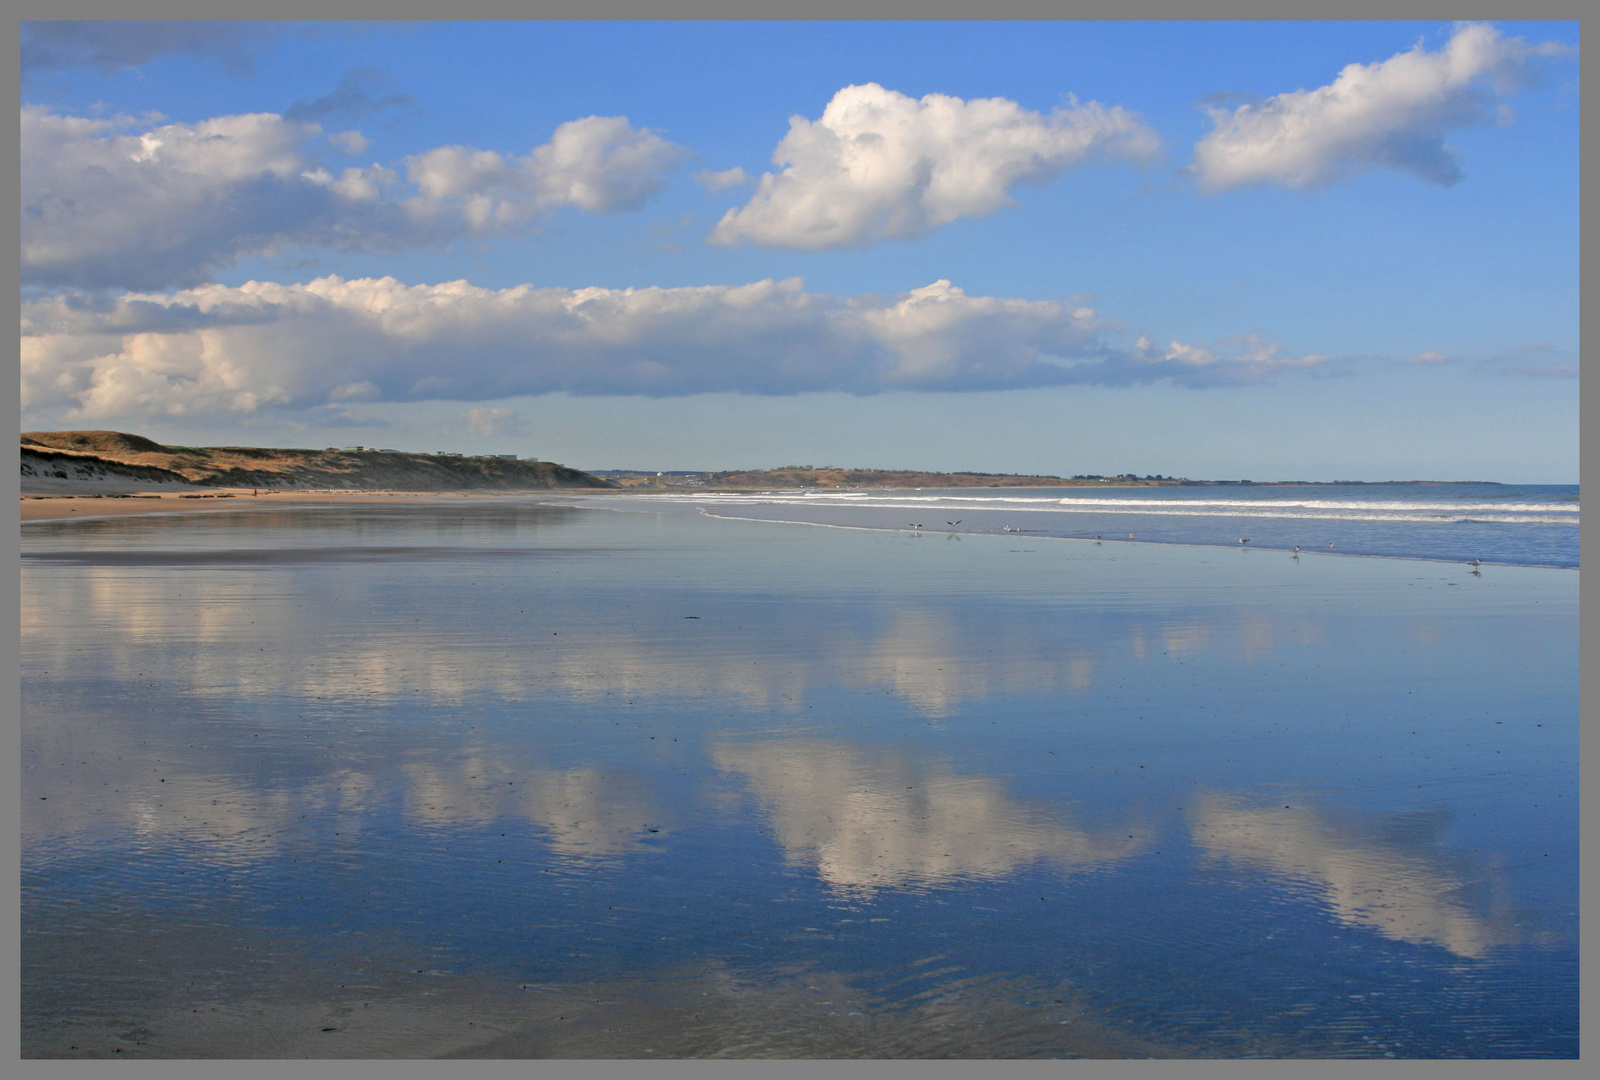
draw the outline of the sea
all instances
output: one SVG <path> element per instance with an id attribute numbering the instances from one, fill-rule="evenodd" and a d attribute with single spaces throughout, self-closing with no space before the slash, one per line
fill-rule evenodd
<path id="1" fill-rule="evenodd" d="M 903 529 L 945 533 L 996 533 L 1035 537 L 1142 541 L 1152 543 L 1330 552 L 1335 554 L 1576 568 L 1579 563 L 1579 486 L 1427 483 L 1303 485 L 1234 484 L 1178 487 L 1028 488 L 831 491 L 813 489 L 746 493 L 663 493 L 657 498 L 690 503 L 710 516 L 882 529 Z"/>
<path id="2" fill-rule="evenodd" d="M 23 524 L 20 562 L 20 1031 L 24 1058 L 1576 1059 L 1579 1054 L 1578 488 L 1409 486 L 383 497 Z"/>

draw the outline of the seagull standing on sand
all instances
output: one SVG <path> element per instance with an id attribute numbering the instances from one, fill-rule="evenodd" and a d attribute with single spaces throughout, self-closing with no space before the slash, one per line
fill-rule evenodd
<path id="1" fill-rule="evenodd" d="M 1247 544 L 1251 541 L 1248 539 L 1242 538 L 1238 541 L 1242 545 Z"/>
<path id="2" fill-rule="evenodd" d="M 1294 553 L 1299 553 L 1301 549 L 1297 544 L 1293 549 Z"/>
<path id="3" fill-rule="evenodd" d="M 1481 559 L 1474 559 L 1466 564 L 1475 568 L 1475 569 L 1481 565 Z"/>

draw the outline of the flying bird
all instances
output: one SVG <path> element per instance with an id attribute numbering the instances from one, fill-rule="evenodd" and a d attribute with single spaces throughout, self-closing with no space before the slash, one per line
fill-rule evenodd
<path id="1" fill-rule="evenodd" d="M 958 519 L 954 521 L 947 521 L 947 525 L 953 526 L 960 524 L 962 519 Z"/>

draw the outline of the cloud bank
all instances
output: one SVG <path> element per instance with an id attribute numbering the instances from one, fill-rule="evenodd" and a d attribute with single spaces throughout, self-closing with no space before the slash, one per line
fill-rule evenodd
<path id="1" fill-rule="evenodd" d="M 1315 188 L 1343 180 L 1372 167 L 1386 167 L 1409 173 L 1425 181 L 1448 186 L 1462 178 L 1457 153 L 1445 143 L 1445 134 L 1454 129 L 1510 121 L 1509 107 L 1501 100 L 1528 82 L 1539 58 L 1573 54 L 1568 47 L 1551 43 L 1532 46 L 1518 39 L 1503 39 L 1491 25 L 1459 25 L 1443 49 L 1430 53 L 1421 45 L 1376 64 L 1348 64 L 1328 86 L 1280 94 L 1259 103 L 1210 110 L 1215 129 L 1197 144 L 1192 169 L 1203 190 L 1220 191 L 1258 183 L 1271 183 L 1293 188 Z"/>
<path id="2" fill-rule="evenodd" d="M 1279 347 L 1249 337 L 1210 350 L 1176 343 L 1159 350 L 1143 339 L 1131 350 L 1113 350 L 1103 338 L 1117 327 L 1071 299 L 1043 301 L 973 296 L 943 280 L 889 299 L 809 293 L 798 279 L 727 286 L 623 289 L 483 288 L 461 281 L 411 287 L 391 278 L 346 280 L 332 275 L 303 284 L 208 285 L 165 295 L 126 295 L 113 301 L 63 294 L 23 305 L 21 356 L 23 408 L 57 410 L 73 421 L 125 416 L 247 413 L 266 408 L 307 409 L 341 402 L 488 401 L 514 396 L 550 393 L 669 396 L 713 392 L 779 395 L 816 391 L 985 390 L 1087 382 L 1120 385 L 1164 379 L 1199 387 L 1253 382 L 1323 363 L 1324 357 L 1286 358 Z"/>
<path id="3" fill-rule="evenodd" d="M 21 265 L 25 285 L 153 289 L 196 284 L 242 255 L 275 254 L 293 248 L 380 251 L 442 246 L 457 238 L 506 235 L 526 230 L 553 210 L 568 206 L 600 214 L 637 209 L 666 185 L 665 174 L 682 162 L 688 152 L 622 117 L 592 116 L 563 123 L 548 142 L 520 158 L 461 146 L 439 147 L 404 160 L 404 174 L 383 165 L 331 168 L 322 162 L 329 152 L 360 153 L 367 144 L 357 131 L 327 135 L 318 123 L 269 113 L 217 117 L 192 124 L 75 117 L 35 105 L 21 108 Z M 351 106 L 356 94 L 371 108 L 366 81 L 358 79 L 328 111 Z M 315 116 L 321 107 L 313 101 L 299 112 Z"/>
<path id="4" fill-rule="evenodd" d="M 1003 98 L 965 100 L 935 93 L 917 100 L 870 82 L 839 90 L 815 122 L 796 115 L 772 158 L 782 171 L 764 174 L 747 205 L 727 212 L 709 236 L 711 242 L 728 246 L 747 241 L 763 246 L 814 250 L 863 246 L 880 241 L 922 236 L 961 217 L 983 217 L 1011 203 L 1010 189 L 1021 183 L 1042 184 L 1097 156 L 1145 162 L 1159 150 L 1159 136 L 1120 107 L 1075 103 L 1044 116 Z"/>
<path id="5" fill-rule="evenodd" d="M 266 406 L 309 407 L 340 399 L 482 401 L 545 392 L 670 395 L 717 391 L 775 394 L 843 389 L 867 393 L 890 388 L 971 388 L 1034 384 L 1050 377 L 1042 352 L 1068 353 L 1091 341 L 1099 327 L 1092 311 L 1063 302 L 971 297 L 944 281 L 889 301 L 808 293 L 797 280 L 744 285 L 639 289 L 479 288 L 464 282 L 409 287 L 391 278 L 348 280 L 328 276 L 302 285 L 205 286 L 165 296 L 131 296 L 103 305 L 63 296 L 28 304 L 23 318 L 24 406 L 71 405 L 86 417 L 137 413 L 246 412 Z"/>

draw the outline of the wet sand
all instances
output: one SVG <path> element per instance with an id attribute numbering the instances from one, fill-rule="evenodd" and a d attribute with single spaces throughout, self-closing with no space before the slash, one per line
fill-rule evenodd
<path id="1" fill-rule="evenodd" d="M 593 514 L 547 497 L 491 501 L 461 494 L 302 492 L 228 499 L 23 500 L 150 513 L 79 527 L 22 528 L 22 1052 L 30 1057 L 277 1058 L 1563 1057 L 1577 1055 L 1577 576 L 1564 570 L 1282 556 L 1147 544 L 1099 545 L 981 535 L 943 538 L 708 519 L 672 500 L 645 514 Z M 290 502 L 305 512 L 177 515 Z"/>
<path id="2" fill-rule="evenodd" d="M 155 492 L 130 495 L 79 495 L 21 494 L 20 521 L 29 521 L 161 513 L 183 513 L 246 509 L 270 506 L 316 504 L 364 504 L 393 499 L 480 499 L 552 494 L 550 491 L 526 492 L 479 491 L 464 492 L 356 491 L 253 491 L 249 489 L 219 489 L 204 493 Z M 559 494 L 590 492 L 597 489 L 556 489 Z"/>

